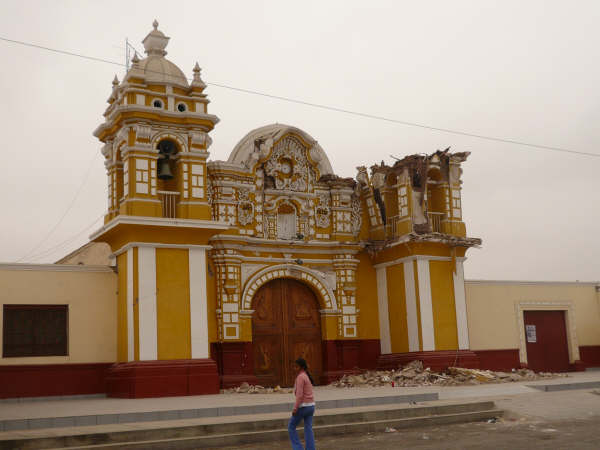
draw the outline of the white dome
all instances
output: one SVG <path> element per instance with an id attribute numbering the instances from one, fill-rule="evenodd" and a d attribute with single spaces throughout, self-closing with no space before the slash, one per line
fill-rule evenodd
<path id="1" fill-rule="evenodd" d="M 139 77 L 144 78 L 147 83 L 161 83 L 174 85 L 185 88 L 189 87 L 187 79 L 182 71 L 173 63 L 165 58 L 166 52 L 165 50 L 170 38 L 164 35 L 158 28 L 158 23 L 155 19 L 153 23 L 153 30 L 146 36 L 142 42 L 148 57 L 140 61 L 135 53 L 132 62 L 132 67 L 125 78 Z"/>
<path id="2" fill-rule="evenodd" d="M 333 171 L 329 159 L 317 141 L 304 131 L 296 127 L 283 124 L 271 124 L 251 131 L 245 136 L 239 142 L 234 148 L 228 159 L 228 163 L 236 164 L 248 167 L 252 165 L 252 161 L 256 161 L 255 150 L 255 141 L 258 139 L 275 141 L 287 133 L 294 133 L 300 136 L 310 147 L 310 157 L 317 165 L 320 175 L 333 174 Z"/>
<path id="3" fill-rule="evenodd" d="M 179 86 L 187 89 L 189 86 L 187 79 L 183 72 L 175 64 L 168 60 L 164 56 L 158 55 L 151 55 L 138 62 L 139 70 L 143 71 L 144 77 L 147 83 L 165 83 Z"/>

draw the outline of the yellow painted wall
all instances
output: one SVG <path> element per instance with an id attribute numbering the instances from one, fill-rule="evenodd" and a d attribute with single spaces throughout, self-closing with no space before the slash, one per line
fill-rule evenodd
<path id="1" fill-rule="evenodd" d="M 361 339 L 379 339 L 379 330 L 378 307 L 377 290 L 376 273 L 368 254 L 363 252 L 356 255 L 355 258 L 359 259 L 359 263 L 356 278 L 357 287 L 356 294 L 356 305 L 360 312 L 358 316 L 358 337 Z"/>
<path id="2" fill-rule="evenodd" d="M 115 362 L 117 358 L 117 275 L 109 267 L 54 265 L 0 265 L 0 285 L 2 289 L 0 296 L 0 324 L 2 324 L 2 304 L 68 304 L 68 356 L 38 357 L 22 357 L 0 358 L 0 365 L 75 363 L 98 362 Z M 2 344 L 2 333 L 0 333 L 0 349 Z"/>
<path id="3" fill-rule="evenodd" d="M 405 287 L 403 264 L 386 267 L 387 275 L 388 307 L 390 326 L 390 333 L 392 352 L 395 353 L 409 352 L 408 340 Z"/>
<path id="4" fill-rule="evenodd" d="M 578 345 L 600 345 L 600 298 L 593 283 L 563 283 L 484 281 L 468 281 L 465 283 L 470 345 L 472 350 L 495 349 L 514 349 L 519 347 L 519 331 L 517 327 L 517 316 L 515 304 L 521 301 L 533 302 L 572 301 L 574 305 Z"/>
<path id="5" fill-rule="evenodd" d="M 125 252 L 117 256 L 117 264 L 119 277 L 118 280 L 118 294 L 117 317 L 117 361 L 122 362 L 126 362 L 128 359 L 128 334 L 127 311 L 127 282 L 128 272 L 132 269 L 127 267 L 127 253 Z"/>
<path id="6" fill-rule="evenodd" d="M 429 262 L 431 286 L 432 303 L 435 343 L 435 350 L 453 350 L 458 349 L 458 341 L 454 295 L 453 274 L 453 270 L 454 266 L 452 261 L 435 261 L 433 260 Z"/>
<path id="7" fill-rule="evenodd" d="M 159 360 L 178 359 L 191 358 L 191 335 L 189 293 L 189 258 L 187 249 L 178 249 L 156 248 L 157 324 L 157 347 Z"/>

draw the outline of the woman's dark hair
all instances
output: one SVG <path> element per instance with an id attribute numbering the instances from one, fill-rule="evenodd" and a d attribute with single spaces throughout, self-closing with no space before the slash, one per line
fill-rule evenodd
<path id="1" fill-rule="evenodd" d="M 313 386 L 315 385 L 315 383 L 308 369 L 306 360 L 300 357 L 294 362 L 300 367 L 300 368 L 304 370 Z"/>

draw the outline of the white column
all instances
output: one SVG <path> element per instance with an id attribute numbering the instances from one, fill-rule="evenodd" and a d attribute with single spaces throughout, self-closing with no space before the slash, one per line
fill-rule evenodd
<path id="1" fill-rule="evenodd" d="M 435 350 L 435 341 L 433 317 L 430 278 L 429 261 L 424 259 L 418 259 L 417 263 L 419 298 L 421 325 L 423 351 L 431 351 Z"/>
<path id="2" fill-rule="evenodd" d="M 391 353 L 391 348 L 390 329 L 389 322 L 388 301 L 387 282 L 386 267 L 377 267 L 376 270 L 378 304 L 379 319 L 380 339 L 381 354 L 387 354 Z"/>
<path id="3" fill-rule="evenodd" d="M 139 360 L 157 360 L 157 310 L 156 275 L 156 252 L 154 247 L 138 247 L 138 304 L 139 338 Z"/>
<path id="4" fill-rule="evenodd" d="M 411 261 L 407 261 L 403 263 L 404 273 L 407 322 L 407 326 L 409 350 L 411 352 L 419 352 L 419 338 L 418 321 L 415 284 L 413 262 Z"/>
<path id="5" fill-rule="evenodd" d="M 206 250 L 202 248 L 189 248 L 189 272 L 190 294 L 190 312 L 191 334 L 191 358 L 209 358 L 208 320 L 206 276 Z"/>
<path id="6" fill-rule="evenodd" d="M 127 360 L 132 362 L 135 358 L 134 353 L 134 328 L 133 297 L 133 281 L 134 277 L 133 256 L 133 248 L 129 248 L 127 251 L 126 261 L 127 281 L 126 303 L 127 307 L 127 347 L 128 351 Z"/>
<path id="7" fill-rule="evenodd" d="M 466 305 L 465 285 L 464 280 L 464 272 L 463 261 L 456 260 L 456 271 L 453 275 L 455 306 L 458 337 L 458 345 L 460 350 L 464 350 L 469 349 L 469 340 L 467 316 Z"/>

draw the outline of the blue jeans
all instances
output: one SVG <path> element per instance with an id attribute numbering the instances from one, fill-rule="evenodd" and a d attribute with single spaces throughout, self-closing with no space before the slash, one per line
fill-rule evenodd
<path id="1" fill-rule="evenodd" d="M 304 419 L 304 433 L 306 448 L 306 450 L 315 450 L 315 444 L 312 424 L 315 407 L 313 406 L 309 406 L 307 407 L 300 407 L 295 415 L 292 415 L 288 424 L 288 430 L 293 450 L 303 450 L 303 448 L 297 433 L 296 428 L 300 421 Z"/>

